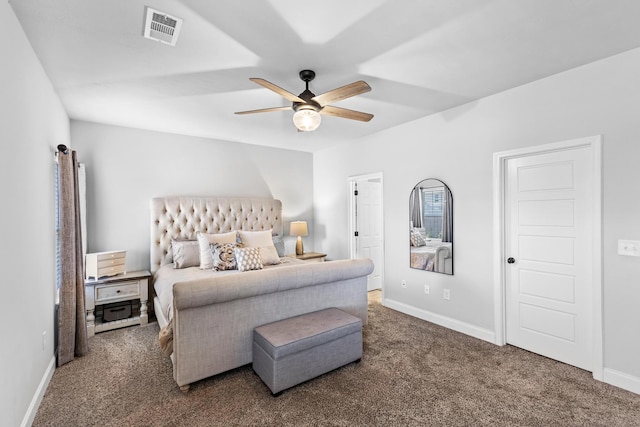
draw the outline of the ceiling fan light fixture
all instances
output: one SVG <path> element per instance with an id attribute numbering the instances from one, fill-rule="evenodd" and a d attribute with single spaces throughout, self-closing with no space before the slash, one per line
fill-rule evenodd
<path id="1" fill-rule="evenodd" d="M 315 109 L 309 108 L 301 108 L 296 111 L 293 115 L 293 122 L 297 129 L 301 131 L 312 131 L 316 130 L 319 126 L 321 122 L 321 116 Z"/>
<path id="2" fill-rule="evenodd" d="M 309 90 L 309 82 L 314 79 L 316 73 L 311 70 L 303 70 L 298 74 L 305 83 L 306 89 L 298 95 L 292 93 L 266 80 L 259 78 L 250 78 L 250 80 L 274 92 L 293 103 L 290 107 L 283 106 L 236 112 L 235 114 L 248 114 L 269 112 L 273 111 L 294 110 L 293 119 L 294 124 L 299 131 L 307 132 L 316 130 L 321 122 L 321 114 L 353 120 L 367 122 L 374 118 L 372 114 L 351 110 L 330 105 L 330 103 L 348 98 L 370 91 L 371 87 L 365 82 L 361 80 L 326 92 L 317 96 Z"/>

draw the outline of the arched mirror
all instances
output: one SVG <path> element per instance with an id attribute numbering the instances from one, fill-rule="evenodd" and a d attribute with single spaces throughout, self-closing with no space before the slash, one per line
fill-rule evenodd
<path id="1" fill-rule="evenodd" d="M 443 182 L 437 179 L 426 179 L 419 182 L 413 189 L 410 196 L 409 207 L 410 216 L 409 220 L 410 234 L 410 268 L 453 275 L 453 198 L 449 187 Z"/>

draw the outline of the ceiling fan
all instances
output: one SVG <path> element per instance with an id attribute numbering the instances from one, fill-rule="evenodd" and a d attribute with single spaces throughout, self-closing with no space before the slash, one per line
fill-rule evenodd
<path id="1" fill-rule="evenodd" d="M 234 114 L 248 114 L 277 111 L 294 110 L 293 121 L 299 131 L 313 131 L 319 127 L 321 120 L 321 115 L 327 115 L 366 122 L 373 118 L 372 114 L 333 106 L 328 104 L 370 91 L 371 87 L 365 81 L 359 81 L 331 90 L 317 96 L 309 90 L 309 82 L 315 78 L 315 72 L 311 70 L 303 70 L 299 72 L 300 79 L 306 83 L 306 89 L 297 96 L 264 79 L 258 78 L 250 78 L 250 80 L 278 94 L 292 102 L 291 106 L 277 107 L 237 112 Z"/>

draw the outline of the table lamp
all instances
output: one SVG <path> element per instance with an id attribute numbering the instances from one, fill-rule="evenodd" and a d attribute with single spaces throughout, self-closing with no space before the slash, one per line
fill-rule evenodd
<path id="1" fill-rule="evenodd" d="M 303 255 L 304 253 L 302 238 L 302 236 L 307 236 L 308 232 L 307 221 L 292 221 L 290 224 L 290 236 L 297 236 L 296 247 L 296 255 Z"/>

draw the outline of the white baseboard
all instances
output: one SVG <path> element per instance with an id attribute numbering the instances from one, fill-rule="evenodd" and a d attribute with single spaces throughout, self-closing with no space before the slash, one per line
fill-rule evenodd
<path id="1" fill-rule="evenodd" d="M 494 344 L 495 340 L 494 332 L 474 325 L 424 310 L 393 300 L 386 298 L 383 302 L 384 306 L 418 318 L 456 331 Z"/>
<path id="2" fill-rule="evenodd" d="M 437 314 L 410 306 L 406 304 L 390 299 L 386 299 L 382 302 L 384 306 L 401 312 L 459 332 L 495 344 L 494 337 L 494 332 L 486 329 Z M 604 368 L 601 381 L 640 395 L 640 378 L 608 368 Z"/>
<path id="3" fill-rule="evenodd" d="M 55 355 L 53 355 L 48 366 L 34 395 L 21 424 L 21 427 L 27 427 L 31 426 L 34 420 L 35 416 L 55 370 L 56 359 Z"/>
<path id="4" fill-rule="evenodd" d="M 640 395 L 640 378 L 608 368 L 604 368 L 603 373 L 603 382 L 610 384 L 615 386 L 632 392 Z"/>

